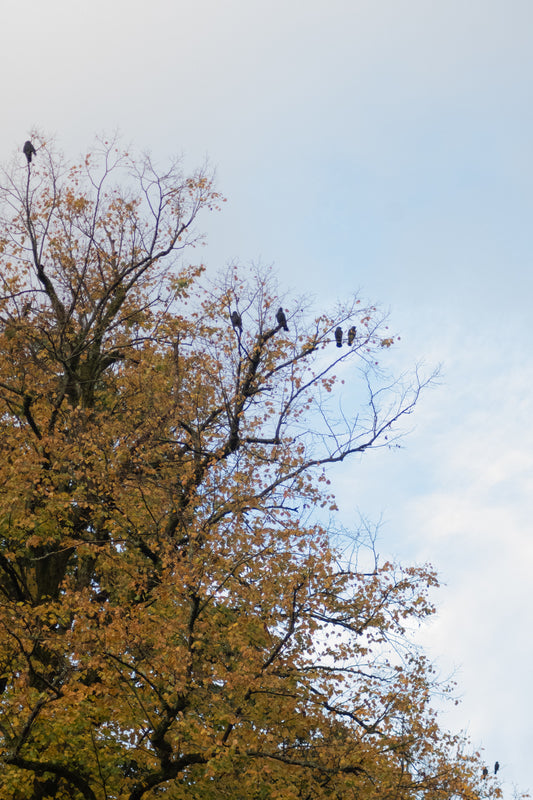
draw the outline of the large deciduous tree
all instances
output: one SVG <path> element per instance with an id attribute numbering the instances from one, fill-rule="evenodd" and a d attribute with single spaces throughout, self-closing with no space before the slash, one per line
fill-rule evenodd
<path id="1" fill-rule="evenodd" d="M 111 142 L 102 142 L 78 165 L 70 167 L 38 138 L 39 160 L 14 165 L 1 180 L 0 285 L 0 797 L 21 799 L 136 800 L 160 797 L 228 800 L 354 798 L 474 798 L 481 773 L 476 759 L 464 755 L 462 741 L 440 730 L 429 704 L 434 677 L 422 654 L 408 643 L 405 627 L 433 612 L 426 593 L 437 582 L 430 568 L 403 568 L 376 560 L 366 572 L 343 556 L 320 524 L 315 508 L 334 509 L 324 468 L 394 441 L 398 422 L 413 409 L 423 382 L 383 382 L 378 355 L 393 342 L 378 311 L 353 300 L 333 313 L 314 317 L 302 303 L 280 299 L 271 274 L 250 273 L 245 280 L 233 266 L 215 280 L 182 262 L 182 251 L 197 242 L 196 216 L 221 200 L 205 170 L 184 178 L 178 163 L 161 173 L 148 157 L 132 158 Z M 359 411 L 341 416 L 332 402 L 340 383 L 336 375 L 367 393 Z M 335 328 L 356 325 L 350 348 L 335 348 Z"/>

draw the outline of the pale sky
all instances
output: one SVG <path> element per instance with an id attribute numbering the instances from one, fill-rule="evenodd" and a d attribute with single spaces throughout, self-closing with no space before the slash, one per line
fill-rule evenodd
<path id="1" fill-rule="evenodd" d="M 275 0 L 194 0 L 93 0 L 92 4 L 69 0 L 25 4 L 3 0 L 1 34 L 2 113 L 0 160 L 7 162 L 35 127 L 58 138 L 58 144 L 73 158 L 84 152 L 96 133 L 120 130 L 125 141 L 152 152 L 160 163 L 180 152 L 191 167 L 209 158 L 228 201 L 222 213 L 203 220 L 209 243 L 200 256 L 213 272 L 232 259 L 274 265 L 282 284 L 296 295 L 308 291 L 330 304 L 357 290 L 391 310 L 391 327 L 403 337 L 395 357 L 402 368 L 418 361 L 443 365 L 443 381 L 422 400 L 402 452 L 380 451 L 334 473 L 342 521 L 349 526 L 360 513 L 383 521 L 378 548 L 383 556 L 398 555 L 405 563 L 431 561 L 447 584 L 436 596 L 439 616 L 422 636 L 445 675 L 454 669 L 462 704 L 445 718 L 451 728 L 466 728 L 475 744 L 484 746 L 489 767 L 498 758 L 507 799 L 514 784 L 533 789 L 532 679 L 533 464 L 531 319 L 533 219 L 533 6 L 529 0 Z"/>

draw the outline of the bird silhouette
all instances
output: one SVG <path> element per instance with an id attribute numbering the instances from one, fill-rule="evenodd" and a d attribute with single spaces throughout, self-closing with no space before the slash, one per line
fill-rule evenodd
<path id="1" fill-rule="evenodd" d="M 336 344 L 338 348 L 342 347 L 343 336 L 343 332 L 341 327 L 340 326 L 336 328 L 335 333 Z"/>
<path id="2" fill-rule="evenodd" d="M 30 163 L 32 159 L 32 155 L 36 155 L 36 151 L 31 141 L 27 140 L 24 145 L 23 148 L 23 152 L 25 155 L 27 159 L 28 163 Z"/>
<path id="3" fill-rule="evenodd" d="M 355 326 L 352 326 L 349 330 L 347 336 L 347 340 L 348 346 L 352 346 L 354 340 L 356 336 L 356 330 Z"/>
<path id="4" fill-rule="evenodd" d="M 278 323 L 278 325 L 282 327 L 284 331 L 288 331 L 290 329 L 288 329 L 286 317 L 282 307 L 280 307 L 277 312 L 276 315 L 276 319 Z"/>
<path id="5" fill-rule="evenodd" d="M 482 775 L 484 779 L 486 779 L 488 775 L 488 771 L 487 767 L 484 767 L 482 771 Z"/>
<path id="6" fill-rule="evenodd" d="M 494 767 L 494 774 L 496 775 L 500 767 L 499 763 L 500 762 L 496 761 Z"/>
<path id="7" fill-rule="evenodd" d="M 238 330 L 240 334 L 242 331 L 242 319 L 240 314 L 236 310 L 231 313 L 230 317 L 233 328 Z"/>

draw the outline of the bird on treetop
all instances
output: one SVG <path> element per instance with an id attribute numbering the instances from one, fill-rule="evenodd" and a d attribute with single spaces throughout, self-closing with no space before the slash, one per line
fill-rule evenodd
<path id="1" fill-rule="evenodd" d="M 32 159 L 32 155 L 36 155 L 36 151 L 31 141 L 27 140 L 24 145 L 23 148 L 23 152 L 25 155 L 27 159 L 28 163 L 30 163 Z"/>
<path id="2" fill-rule="evenodd" d="M 500 762 L 496 761 L 494 767 L 494 774 L 496 775 L 500 767 L 499 763 Z"/>
<path id="3" fill-rule="evenodd" d="M 343 332 L 341 326 L 337 327 L 335 331 L 335 335 L 336 343 L 337 347 L 342 347 L 343 336 Z"/>
<path id="4" fill-rule="evenodd" d="M 347 340 L 348 346 L 352 346 L 354 339 L 355 341 L 356 334 L 356 330 L 355 326 L 351 326 L 349 330 L 347 336 Z"/>
<path id="5" fill-rule="evenodd" d="M 237 331 L 242 332 L 242 320 L 241 315 L 235 310 L 231 313 L 230 317 L 233 328 L 239 330 Z"/>
<path id="6" fill-rule="evenodd" d="M 286 317 L 282 307 L 280 307 L 277 312 L 276 315 L 276 319 L 278 323 L 278 325 L 282 327 L 284 331 L 288 331 L 290 329 L 288 329 Z"/>

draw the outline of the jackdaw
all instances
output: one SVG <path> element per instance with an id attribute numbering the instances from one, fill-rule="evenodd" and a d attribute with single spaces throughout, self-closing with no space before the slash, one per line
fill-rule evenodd
<path id="1" fill-rule="evenodd" d="M 32 159 L 32 155 L 36 155 L 36 151 L 31 141 L 27 140 L 24 145 L 23 148 L 23 152 L 25 155 L 27 159 L 28 163 L 30 163 Z"/>
<path id="2" fill-rule="evenodd" d="M 242 322 L 241 315 L 236 310 L 231 313 L 230 317 L 232 325 L 234 329 L 238 329 L 239 333 L 242 333 Z"/>
<path id="3" fill-rule="evenodd" d="M 284 331 L 288 331 L 290 329 L 288 329 L 286 317 L 282 307 L 280 307 L 277 312 L 276 315 L 276 319 L 278 323 L 278 325 L 282 327 Z"/>

